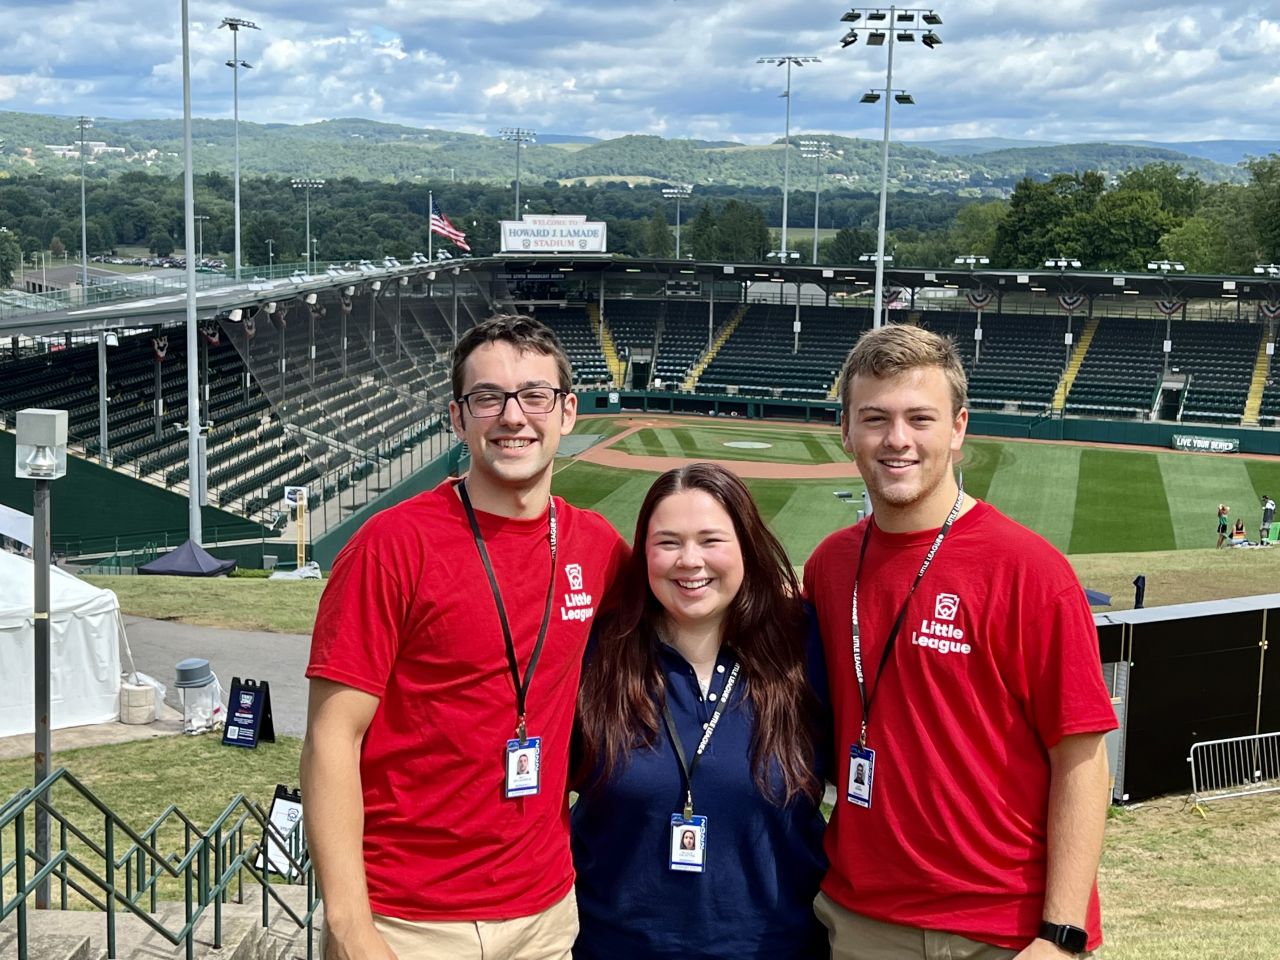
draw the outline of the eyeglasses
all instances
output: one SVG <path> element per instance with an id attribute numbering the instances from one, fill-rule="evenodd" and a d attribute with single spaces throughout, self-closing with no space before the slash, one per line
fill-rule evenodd
<path id="1" fill-rule="evenodd" d="M 505 409 L 508 401 L 513 398 L 525 414 L 540 415 L 550 413 L 560 398 L 568 395 L 566 390 L 549 387 L 527 387 L 516 391 L 478 390 L 459 397 L 457 402 L 463 404 L 472 416 L 482 418 L 499 416 Z"/>

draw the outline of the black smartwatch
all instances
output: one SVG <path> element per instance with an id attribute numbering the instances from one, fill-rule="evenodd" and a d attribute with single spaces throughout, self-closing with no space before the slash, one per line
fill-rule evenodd
<path id="1" fill-rule="evenodd" d="M 1065 951 L 1074 955 L 1086 953 L 1088 937 L 1087 932 L 1081 928 L 1066 924 L 1059 924 L 1043 921 L 1036 937 L 1049 941 Z"/>

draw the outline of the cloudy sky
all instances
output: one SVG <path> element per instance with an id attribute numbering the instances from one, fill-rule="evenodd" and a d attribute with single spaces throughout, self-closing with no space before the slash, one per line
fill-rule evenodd
<path id="1" fill-rule="evenodd" d="M 886 47 L 839 46 L 847 5 L 821 0 L 248 0 L 243 3 L 190 0 L 194 113 L 202 117 L 231 116 L 231 35 L 218 25 L 225 15 L 254 20 L 262 30 L 240 32 L 239 55 L 255 68 L 240 75 L 241 118 L 261 122 L 303 122 L 346 115 L 479 133 L 517 124 L 541 131 L 609 137 L 629 133 L 765 142 L 782 135 L 784 68 L 756 64 L 756 57 L 789 54 L 822 57 L 793 73 L 793 130 L 879 137 L 882 113 L 857 101 L 868 88 L 885 86 Z M 942 0 L 942 45 L 931 50 L 918 43 L 896 45 L 893 86 L 910 91 L 918 105 L 895 111 L 894 139 L 995 136 L 1064 141 L 1099 139 L 1280 139 L 1280 4 L 1278 0 L 1188 3 L 1090 0 Z M 180 0 L 2 0 L 7 29 L 0 36 L 0 110 L 123 118 L 168 118 L 182 115 Z"/>

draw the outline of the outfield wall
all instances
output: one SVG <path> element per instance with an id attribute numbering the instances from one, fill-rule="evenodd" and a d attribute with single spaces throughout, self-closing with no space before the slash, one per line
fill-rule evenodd
<path id="1" fill-rule="evenodd" d="M 1174 434 L 1191 434 L 1208 438 L 1239 440 L 1241 454 L 1280 455 L 1280 429 L 1217 427 L 1207 424 L 1064 418 L 1000 413 L 971 410 L 969 433 L 978 436 L 1135 445 L 1171 450 Z M 634 412 L 728 417 L 744 419 L 774 419 L 837 424 L 840 412 L 838 403 L 735 396 L 718 396 L 645 391 L 581 391 L 579 412 L 595 414 Z"/>
<path id="2" fill-rule="evenodd" d="M 51 483 L 51 540 L 53 552 L 64 555 L 108 553 L 137 549 L 152 544 L 160 548 L 180 546 L 188 537 L 189 507 L 187 498 L 75 456 L 68 456 L 66 476 Z M 0 430 L 0 503 L 27 514 L 32 512 L 33 483 L 15 478 L 15 434 Z M 239 539 L 254 539 L 272 535 L 261 525 L 214 507 L 203 507 L 201 516 L 206 544 Z"/>

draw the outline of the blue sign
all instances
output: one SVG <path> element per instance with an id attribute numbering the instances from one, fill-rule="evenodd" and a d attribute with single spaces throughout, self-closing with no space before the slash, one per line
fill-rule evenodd
<path id="1" fill-rule="evenodd" d="M 270 699 L 269 683 L 265 681 L 260 682 L 247 678 L 243 681 L 233 676 L 229 697 L 227 716 L 221 744 L 252 749 L 258 745 L 259 741 L 275 742 L 274 727 Z"/>

